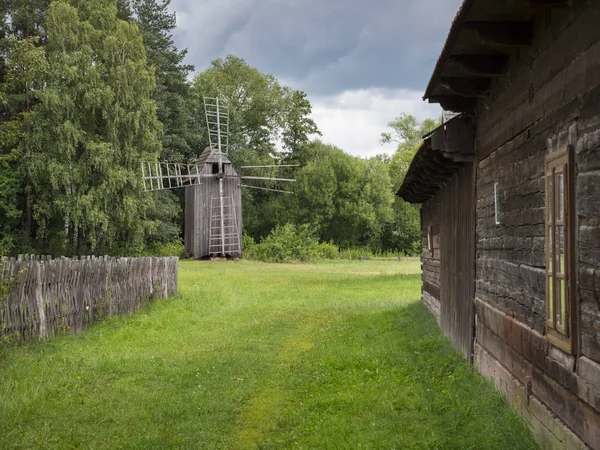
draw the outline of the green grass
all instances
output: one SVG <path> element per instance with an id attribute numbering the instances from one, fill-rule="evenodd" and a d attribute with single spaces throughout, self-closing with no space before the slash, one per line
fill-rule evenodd
<path id="1" fill-rule="evenodd" d="M 420 288 L 419 263 L 415 259 L 398 262 L 334 262 L 300 265 L 277 265 L 244 261 L 233 263 L 182 262 L 180 266 L 180 297 L 156 303 L 134 316 L 111 319 L 77 336 L 66 336 L 47 342 L 7 348 L 0 352 L 0 448 L 101 448 L 278 449 L 535 449 L 535 443 L 523 422 L 512 413 L 499 393 L 454 353 L 433 319 L 418 300 Z"/>

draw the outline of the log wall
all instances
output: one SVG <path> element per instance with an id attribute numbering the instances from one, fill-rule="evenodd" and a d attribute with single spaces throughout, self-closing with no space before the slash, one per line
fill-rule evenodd
<path id="1" fill-rule="evenodd" d="M 166 298 L 177 293 L 178 285 L 178 259 L 174 257 L 159 258 L 153 257 L 137 258 L 83 257 L 79 259 L 54 259 L 31 256 L 23 256 L 18 258 L 1 258 L 0 263 L 0 339 L 19 340 L 43 339 L 66 333 L 75 333 L 108 316 L 132 313 L 156 298 Z"/>
<path id="2" fill-rule="evenodd" d="M 440 234 L 440 200 L 441 194 L 439 193 L 423 205 L 421 212 L 421 228 L 422 244 L 421 263 L 423 284 L 422 287 L 422 300 L 440 323 Z M 428 234 L 431 229 L 431 249 L 429 249 L 428 240 Z"/>
<path id="3" fill-rule="evenodd" d="M 573 7 L 541 15 L 537 20 L 533 46 L 512 59 L 509 74 L 493 83 L 491 99 L 480 105 L 477 112 L 477 232 L 478 238 L 475 299 L 477 323 L 475 361 L 481 372 L 492 377 L 514 405 L 527 418 L 546 448 L 582 448 L 587 445 L 600 450 L 600 196 L 600 21 L 600 2 L 574 2 Z M 579 314 L 579 346 L 575 356 L 565 353 L 549 344 L 545 338 L 544 163 L 546 156 L 568 144 L 575 146 L 577 302 Z M 500 183 L 500 225 L 495 225 L 494 214 L 494 182 Z"/>

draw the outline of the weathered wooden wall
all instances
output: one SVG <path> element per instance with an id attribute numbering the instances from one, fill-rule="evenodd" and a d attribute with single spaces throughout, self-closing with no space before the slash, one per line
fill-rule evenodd
<path id="1" fill-rule="evenodd" d="M 495 379 L 499 386 L 535 429 L 545 448 L 579 448 L 584 443 L 600 450 L 600 196 L 600 2 L 576 1 L 569 8 L 540 13 L 536 20 L 533 47 L 520 50 L 517 58 L 512 58 L 508 76 L 493 82 L 491 98 L 477 109 L 477 231 L 478 239 L 475 300 L 477 316 L 475 361 L 481 372 Z M 574 145 L 576 152 L 577 274 L 577 303 L 579 310 L 579 349 L 575 355 L 570 355 L 548 344 L 545 337 L 544 178 L 544 161 L 547 155 L 568 144 Z M 495 225 L 493 193 L 495 181 L 499 183 L 501 225 Z M 552 420 L 555 413 L 563 423 Z"/>
<path id="2" fill-rule="evenodd" d="M 155 298 L 166 298 L 177 293 L 178 285 L 178 261 L 177 257 L 157 258 L 152 257 L 138 258 L 84 257 L 77 259 L 62 258 L 58 259 L 42 258 L 34 256 L 24 256 L 17 258 L 1 258 L 0 263 L 0 337 L 22 340 L 41 339 L 65 333 L 75 333 L 108 316 L 132 313 Z"/>
<path id="3" fill-rule="evenodd" d="M 219 184 L 218 179 L 211 177 L 202 178 L 202 184 L 186 188 L 185 193 L 185 219 L 184 230 L 185 252 L 194 258 L 198 259 L 209 256 L 211 199 L 219 196 Z M 232 196 L 236 211 L 236 218 L 239 232 L 240 246 L 242 242 L 242 209 L 240 180 L 231 163 L 223 163 L 223 168 L 225 176 L 223 183 L 224 197 Z M 202 170 L 201 175 L 212 175 L 212 163 L 218 161 L 217 157 L 213 155 L 207 161 Z M 235 257 L 242 257 L 242 251 L 235 255 Z"/>
<path id="4" fill-rule="evenodd" d="M 422 247 L 421 261 L 423 285 L 422 286 L 422 299 L 425 304 L 435 316 L 439 324 L 440 322 L 440 193 L 422 205 L 421 214 Z M 431 249 L 429 249 L 428 240 L 428 234 L 431 229 Z"/>
<path id="5" fill-rule="evenodd" d="M 450 339 L 455 349 L 468 360 L 472 359 L 474 324 L 474 306 L 473 299 L 474 295 L 475 227 L 475 184 L 473 163 L 467 163 L 459 170 L 441 191 L 440 206 L 440 213 L 442 218 L 440 238 L 441 248 L 441 275 L 440 284 L 441 328 Z"/>

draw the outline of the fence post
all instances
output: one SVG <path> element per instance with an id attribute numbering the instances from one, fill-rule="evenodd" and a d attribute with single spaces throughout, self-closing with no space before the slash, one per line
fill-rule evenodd
<path id="1" fill-rule="evenodd" d="M 41 340 L 45 338 L 47 334 L 47 324 L 44 303 L 44 299 L 42 293 L 42 263 L 38 261 L 32 261 L 32 264 L 35 268 L 35 293 L 38 312 L 39 322 L 40 320 L 39 329 L 39 339 Z"/>

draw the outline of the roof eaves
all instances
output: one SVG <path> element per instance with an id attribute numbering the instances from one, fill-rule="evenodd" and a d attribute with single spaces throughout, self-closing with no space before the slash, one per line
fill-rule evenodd
<path id="1" fill-rule="evenodd" d="M 436 65 L 428 83 L 423 99 L 424 100 L 429 99 L 436 83 L 453 47 L 455 46 L 456 40 L 464 22 L 476 0 L 464 0 L 452 23 L 450 30 L 443 48 L 437 61 Z"/>

